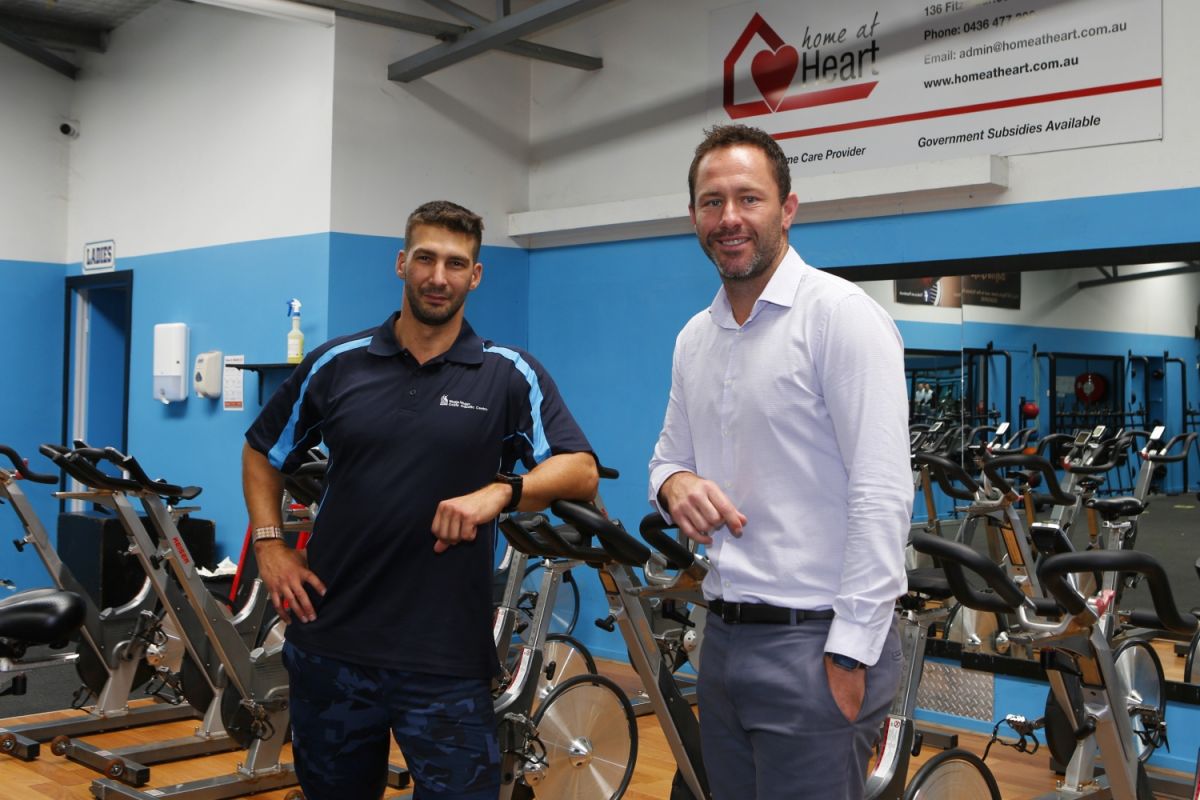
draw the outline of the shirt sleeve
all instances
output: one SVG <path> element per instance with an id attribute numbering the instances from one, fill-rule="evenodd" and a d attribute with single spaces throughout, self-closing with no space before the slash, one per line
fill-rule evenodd
<path id="1" fill-rule="evenodd" d="M 318 391 L 314 391 L 320 355 L 320 350 L 311 353 L 298 365 L 273 394 L 245 435 L 249 446 L 265 455 L 272 466 L 284 473 L 289 473 L 303 462 L 302 454 L 320 443 L 323 417 L 323 403 Z"/>
<path id="2" fill-rule="evenodd" d="M 517 410 L 513 429 L 506 441 L 503 469 L 511 469 L 519 460 L 528 470 L 555 454 L 585 452 L 595 455 L 593 449 L 566 405 L 553 379 L 540 363 L 527 353 L 520 353 L 517 358 L 512 359 L 515 370 L 511 386 L 513 405 Z"/>
<path id="3" fill-rule="evenodd" d="M 825 651 L 847 655 L 869 665 L 877 661 L 892 622 L 895 600 L 907 590 L 904 551 L 910 525 L 913 497 L 908 436 L 908 407 L 903 366 L 903 343 L 894 323 L 874 301 L 863 295 L 853 295 L 841 301 L 831 312 L 819 348 L 820 380 L 848 482 L 848 521 L 840 588 L 833 605 L 835 613 Z"/>
<path id="4" fill-rule="evenodd" d="M 667 509 L 661 507 L 658 500 L 658 494 L 663 484 L 671 475 L 683 471 L 695 472 L 696 468 L 694 445 L 686 408 L 681 366 L 684 360 L 682 354 L 685 330 L 677 338 L 672 361 L 671 386 L 663 425 L 649 465 L 649 503 L 667 522 L 672 522 Z"/>

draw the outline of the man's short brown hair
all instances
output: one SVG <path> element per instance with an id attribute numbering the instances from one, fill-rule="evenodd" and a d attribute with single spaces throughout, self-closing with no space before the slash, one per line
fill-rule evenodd
<path id="1" fill-rule="evenodd" d="M 697 147 L 688 173 L 689 199 L 691 204 L 695 205 L 695 186 L 700 160 L 712 151 L 738 145 L 746 145 L 759 148 L 766 156 L 772 167 L 780 195 L 779 199 L 782 203 L 791 191 L 790 168 L 785 155 L 779 145 L 770 135 L 758 128 L 739 124 L 717 125 L 705 131 L 705 138 Z"/>
<path id="2" fill-rule="evenodd" d="M 412 232 L 417 225 L 426 225 L 438 227 L 470 236 L 474 241 L 474 260 L 478 261 L 484 226 L 480 216 L 461 206 L 448 201 L 440 200 L 424 203 L 411 213 L 406 223 L 404 247 L 408 249 L 411 245 Z"/>

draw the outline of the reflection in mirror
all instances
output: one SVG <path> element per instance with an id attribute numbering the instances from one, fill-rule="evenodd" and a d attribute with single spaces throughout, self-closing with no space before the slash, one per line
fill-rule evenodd
<path id="1" fill-rule="evenodd" d="M 958 278 L 895 280 L 859 281 L 860 287 L 886 310 L 895 322 L 905 344 L 905 372 L 909 401 L 910 442 L 912 447 L 949 453 L 961 463 L 963 438 L 962 324 L 959 282 Z M 918 494 L 913 511 L 913 524 L 929 529 L 957 518 L 953 499 L 930 485 L 928 475 L 916 470 L 913 476 L 915 490 Z M 919 559 L 910 551 L 909 567 L 930 566 L 926 559 Z"/>
<path id="2" fill-rule="evenodd" d="M 1054 448 L 1061 486 L 1072 492 L 1089 492 L 1087 478 L 1061 470 L 1062 456 L 1100 466 L 1116 464 L 1097 477 L 1103 481 L 1091 491 L 1097 499 L 1139 497 L 1149 503 L 1141 514 L 1132 513 L 1108 523 L 1086 508 L 1056 512 L 1034 492 L 1038 524 L 1070 524 L 1067 533 L 1074 547 L 1103 546 L 1131 546 L 1152 554 L 1165 566 L 1177 604 L 1182 609 L 1200 608 L 1200 507 L 1195 494 L 1200 487 L 1200 453 L 1187 435 L 1200 429 L 1196 404 L 1200 394 L 1200 267 L 1188 264 L 1150 264 L 1096 269 L 1043 270 L 1021 273 L 1017 302 L 975 304 L 971 288 L 977 276 L 963 277 L 964 402 L 973 423 L 983 415 L 1010 422 L 1012 429 L 1033 428 L 1032 451 L 1039 441 L 1063 444 Z M 1157 648 L 1168 680 L 1182 680 L 1186 662 L 1169 641 Z M 1148 609 L 1152 605 L 1144 585 L 1119 586 L 1121 608 Z M 1191 675 L 1200 684 L 1200 663 Z M 1129 522 L 1123 533 L 1113 526 Z"/>

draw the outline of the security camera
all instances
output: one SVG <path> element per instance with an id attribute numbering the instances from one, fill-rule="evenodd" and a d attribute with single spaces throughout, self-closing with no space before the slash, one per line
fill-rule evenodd
<path id="1" fill-rule="evenodd" d="M 59 127 L 59 132 L 64 136 L 68 138 L 74 139 L 78 138 L 79 134 L 78 128 L 74 123 L 68 122 L 62 122 Z"/>

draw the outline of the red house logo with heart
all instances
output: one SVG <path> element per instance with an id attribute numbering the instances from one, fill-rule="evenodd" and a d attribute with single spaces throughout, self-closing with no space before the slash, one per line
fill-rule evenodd
<path id="1" fill-rule="evenodd" d="M 808 61 L 792 46 L 788 43 L 756 12 L 725 58 L 723 68 L 723 104 L 729 116 L 733 119 L 862 99 L 870 95 L 879 81 L 872 81 L 830 88 L 788 93 L 803 61 L 808 72 Z M 768 48 L 755 53 L 750 62 L 750 76 L 762 99 L 735 103 L 735 69 L 756 37 Z M 820 60 L 814 56 L 814 64 Z"/>

